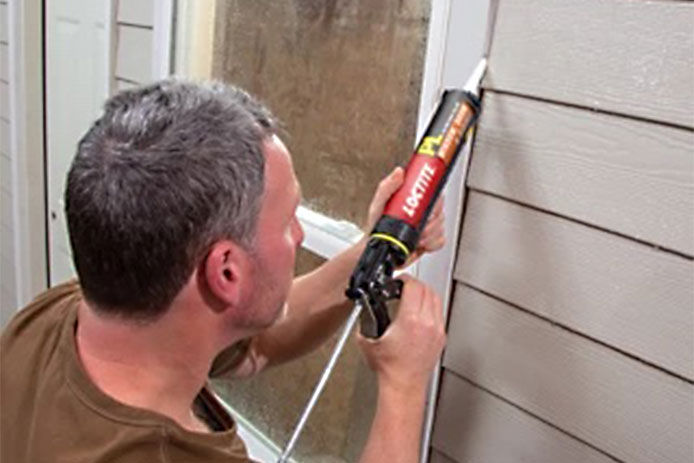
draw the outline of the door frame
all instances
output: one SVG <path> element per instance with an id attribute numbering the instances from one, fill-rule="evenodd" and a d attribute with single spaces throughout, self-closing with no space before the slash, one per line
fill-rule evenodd
<path id="1" fill-rule="evenodd" d="M 11 215 L 14 226 L 13 235 L 13 263 L 15 274 L 15 300 L 11 302 L 18 310 L 29 302 L 36 295 L 47 287 L 47 256 L 45 162 L 44 150 L 44 132 L 43 117 L 44 113 L 43 90 L 43 2 L 38 0 L 7 1 L 9 104 L 10 123 L 11 186 L 12 196 Z"/>

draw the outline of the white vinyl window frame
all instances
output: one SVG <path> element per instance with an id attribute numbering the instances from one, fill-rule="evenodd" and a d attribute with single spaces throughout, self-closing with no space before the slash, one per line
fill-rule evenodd
<path id="1" fill-rule="evenodd" d="M 417 122 L 417 140 L 424 131 L 444 89 L 451 87 L 462 87 L 483 53 L 490 0 L 431 0 L 431 11 Z M 419 261 L 406 270 L 434 288 L 444 301 L 444 316 L 448 318 L 455 254 L 460 230 L 470 147 L 468 143 L 464 148 L 443 192 L 444 202 L 446 245 L 438 252 L 424 257 Z M 331 217 L 301 204 L 296 214 L 305 232 L 302 248 L 329 260 L 359 241 L 364 234 L 356 224 Z M 174 0 L 156 0 L 155 17 L 165 20 L 155 19 L 154 60 L 155 78 L 166 77 L 170 74 L 172 29 L 174 9 Z M 239 433 L 246 443 L 251 456 L 259 461 L 275 463 L 282 450 L 228 404 L 225 404 L 238 421 Z M 422 439 L 421 463 L 425 463 L 428 458 L 440 372 L 440 361 L 431 380 Z M 177 37 L 187 36 L 199 22 L 210 21 L 194 11 L 193 0 L 178 0 Z M 191 49 L 184 49 L 180 57 L 177 52 L 175 69 L 179 72 L 187 66 L 194 67 L 193 76 L 210 66 L 210 57 L 205 53 L 200 57 L 191 55 Z M 206 9 L 214 9 L 214 0 L 204 0 L 211 5 Z"/>

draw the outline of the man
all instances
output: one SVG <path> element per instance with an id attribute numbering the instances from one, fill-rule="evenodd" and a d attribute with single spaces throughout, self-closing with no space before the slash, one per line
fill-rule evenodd
<path id="1" fill-rule="evenodd" d="M 243 91 L 218 84 L 205 86 L 169 81 L 118 94 L 106 103 L 103 115 L 82 139 L 68 176 L 65 197 L 69 232 L 79 283 L 68 283 L 47 291 L 16 316 L 2 335 L 2 462 L 243 462 L 248 460 L 233 423 L 207 385 L 208 374 L 252 375 L 266 366 L 292 359 L 320 345 L 346 317 L 343 292 L 364 243 L 355 246 L 304 277 L 292 280 L 296 250 L 304 236 L 295 214 L 301 196 L 288 151 L 275 132 L 275 124 L 269 112 Z M 378 406 L 362 462 L 413 462 L 417 459 L 427 380 L 445 342 L 440 302 L 431 290 L 413 279 L 407 279 L 397 319 L 379 341 L 360 339 L 367 360 L 378 375 Z M 371 225 L 378 218 L 386 201 L 402 182 L 402 171 L 398 169 L 380 184 L 369 211 Z M 440 206 L 423 235 L 424 248 L 435 249 L 443 244 Z"/>

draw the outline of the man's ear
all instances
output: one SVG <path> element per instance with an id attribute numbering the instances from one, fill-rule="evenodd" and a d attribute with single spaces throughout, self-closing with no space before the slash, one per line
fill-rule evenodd
<path id="1" fill-rule="evenodd" d="M 250 260 L 247 251 L 232 241 L 225 240 L 217 242 L 213 245 L 204 263 L 203 274 L 211 294 L 225 306 L 238 306 L 242 301 L 247 290 L 245 286 L 250 282 Z"/>

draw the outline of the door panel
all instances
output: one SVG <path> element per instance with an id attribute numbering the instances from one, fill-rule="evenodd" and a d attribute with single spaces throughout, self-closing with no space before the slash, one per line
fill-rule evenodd
<path id="1" fill-rule="evenodd" d="M 48 0 L 46 4 L 46 96 L 48 160 L 49 244 L 50 279 L 51 286 L 74 276 L 64 214 L 63 194 L 66 175 L 79 140 L 97 116 L 108 93 L 110 34 L 110 0 Z"/>

